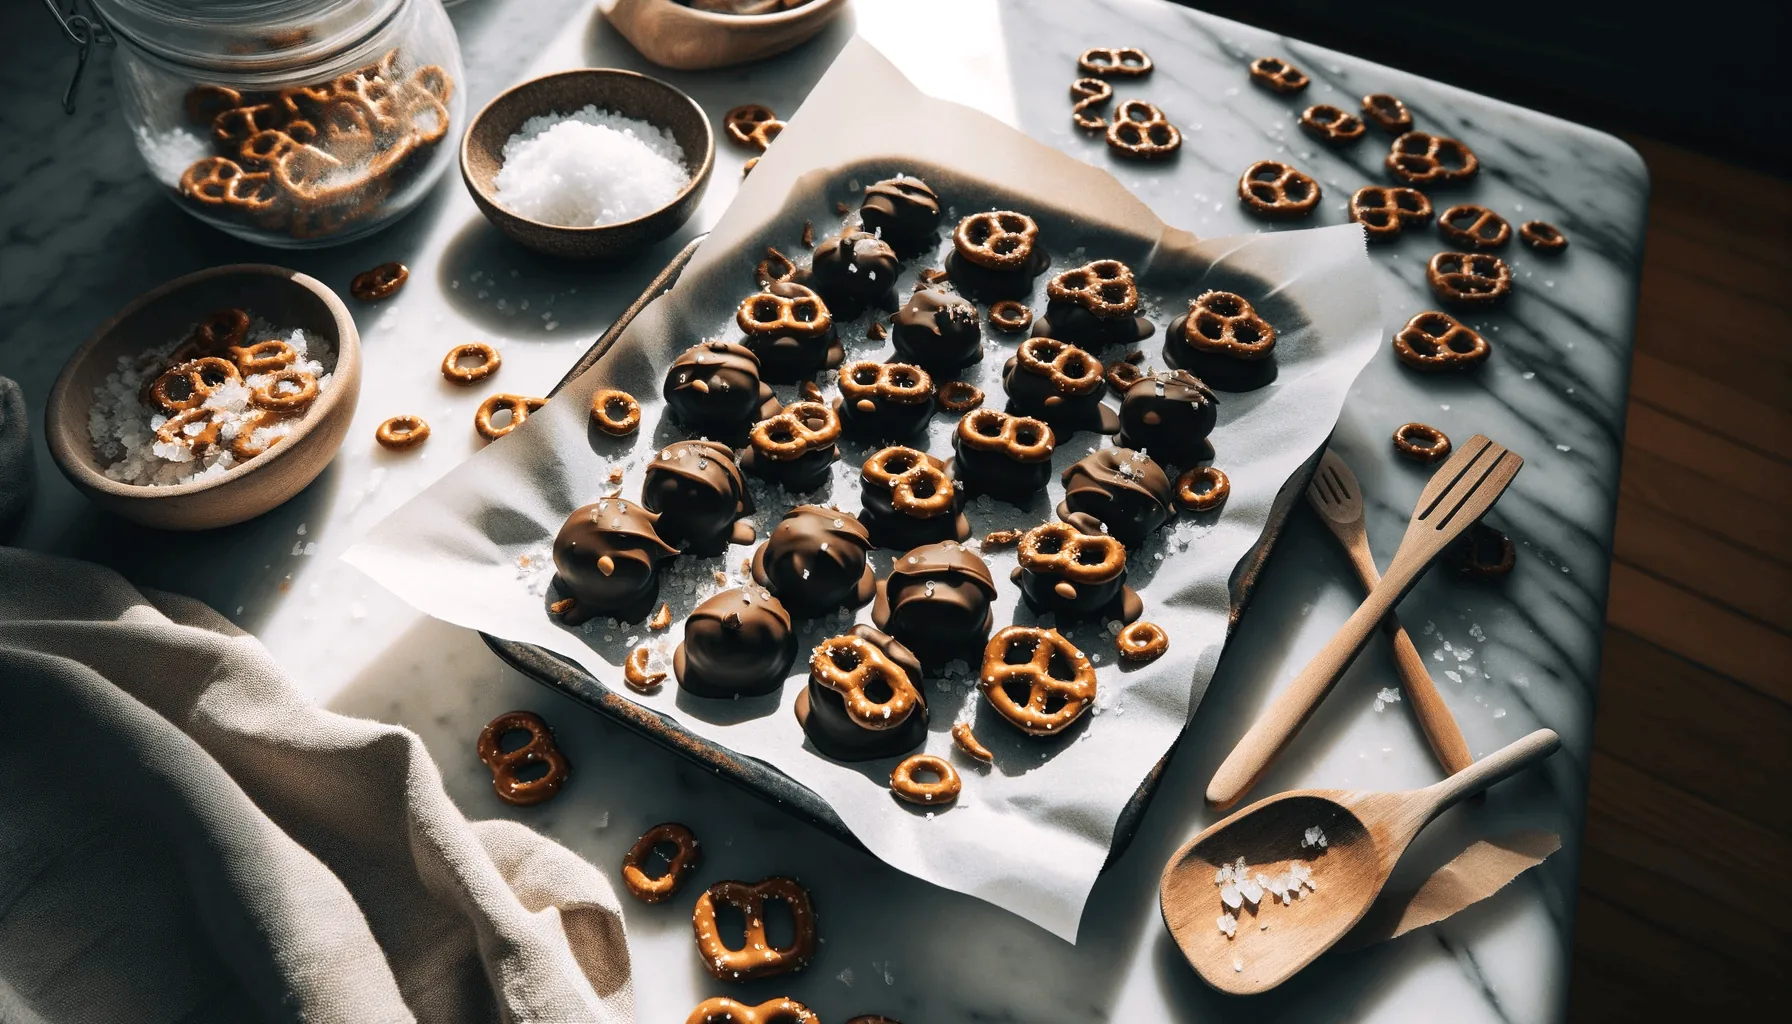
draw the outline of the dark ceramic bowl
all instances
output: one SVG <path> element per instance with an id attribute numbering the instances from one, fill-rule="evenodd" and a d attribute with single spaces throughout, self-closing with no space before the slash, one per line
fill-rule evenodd
<path id="1" fill-rule="evenodd" d="M 480 210 L 493 225 L 524 246 L 554 256 L 581 259 L 627 256 L 669 236 L 688 220 L 701 201 L 713 168 L 714 140 L 707 115 L 691 97 L 671 85 L 634 72 L 617 69 L 581 69 L 545 75 L 520 84 L 494 98 L 472 120 L 462 140 L 460 161 L 463 180 Z M 569 113 L 588 105 L 651 123 L 671 133 L 683 151 L 690 182 L 669 204 L 633 220 L 597 226 L 569 227 L 537 221 L 508 210 L 496 202 L 494 180 L 503 163 L 502 148 L 528 118 L 555 113 Z"/>

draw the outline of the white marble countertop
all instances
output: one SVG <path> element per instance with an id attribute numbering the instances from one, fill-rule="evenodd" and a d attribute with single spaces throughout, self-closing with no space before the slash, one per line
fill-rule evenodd
<path id="1" fill-rule="evenodd" d="M 87 81 L 79 114 L 65 118 L 56 103 L 71 60 L 36 5 L 9 5 L 0 80 L 16 99 L 0 129 L 0 372 L 23 384 L 34 421 L 68 351 L 134 294 L 200 266 L 255 259 L 286 263 L 342 288 L 355 271 L 391 258 L 408 262 L 414 277 L 399 299 L 359 313 L 367 381 L 348 443 L 318 483 L 257 521 L 197 537 L 159 534 L 98 514 L 58 475 L 38 439 L 39 497 L 15 543 L 104 561 L 140 583 L 201 597 L 261 637 L 307 692 L 330 707 L 415 728 L 440 763 L 451 794 L 472 817 L 515 816 L 606 867 L 651 823 L 681 819 L 707 839 L 706 878 L 796 873 L 814 890 L 826 944 L 808 972 L 741 987 L 750 1002 L 788 992 L 832 1020 L 875 1011 L 909 1021 L 1286 1020 L 1551 1022 L 1563 1019 L 1599 647 L 1647 186 L 1640 159 L 1608 136 L 1163 3 L 1029 0 L 861 3 L 856 26 L 928 91 L 976 105 L 1053 145 L 1113 170 L 1169 222 L 1207 236 L 1259 230 L 1232 196 L 1237 174 L 1255 158 L 1290 158 L 1327 188 L 1316 223 L 1341 223 L 1350 190 L 1377 181 L 1385 142 L 1374 135 L 1340 154 L 1309 141 L 1293 124 L 1300 107 L 1390 90 L 1412 105 L 1421 125 L 1464 138 L 1484 160 L 1482 177 L 1461 195 L 1518 219 L 1549 218 L 1574 239 L 1559 261 L 1508 248 L 1518 291 L 1505 309 L 1466 318 L 1496 345 L 1496 357 L 1472 378 L 1424 379 L 1379 356 L 1358 381 L 1334 440 L 1373 497 L 1368 527 L 1385 564 L 1425 474 L 1391 454 L 1386 437 L 1399 422 L 1425 420 L 1458 437 L 1484 431 L 1527 457 L 1526 469 L 1490 517 L 1521 544 L 1517 571 L 1493 587 L 1431 573 L 1401 607 L 1477 757 L 1543 724 L 1561 732 L 1565 749 L 1547 764 L 1438 821 L 1409 858 L 1419 866 L 1446 858 L 1469 837 L 1531 825 L 1561 832 L 1564 850 L 1493 898 L 1436 927 L 1363 952 L 1327 958 L 1275 993 L 1245 1001 L 1215 995 L 1182 962 L 1157 917 L 1156 879 L 1167 854 L 1211 819 L 1199 794 L 1232 740 L 1343 620 L 1360 596 L 1341 556 L 1307 513 L 1297 512 L 1130 849 L 1095 888 L 1075 947 L 1000 911 L 902 876 L 508 670 L 471 634 L 419 616 L 335 558 L 368 527 L 474 450 L 471 395 L 444 385 L 434 366 L 449 345 L 482 338 L 503 346 L 508 391 L 545 391 L 683 242 L 727 206 L 744 154 L 724 145 L 702 210 L 680 235 L 620 266 L 557 264 L 516 249 L 483 222 L 452 171 L 421 210 L 379 237 L 326 253 L 273 253 L 216 235 L 164 202 L 138 167 L 104 66 Z M 469 110 L 532 71 L 583 65 L 636 67 L 680 84 L 713 114 L 749 100 L 791 112 L 855 26 L 851 17 L 799 51 L 750 68 L 677 75 L 649 68 L 582 0 L 476 0 L 452 11 L 466 57 Z M 1305 785 L 1404 789 L 1439 775 L 1405 704 L 1375 710 L 1375 692 L 1394 681 L 1390 659 L 1377 643 L 1343 679 L 1257 792 Z M 1130 91 L 1158 101 L 1187 134 L 1180 159 L 1159 168 L 1114 164 L 1066 118 L 1073 55 L 1088 45 L 1145 45 L 1157 61 L 1156 76 Z M 578 771 L 561 797 L 537 809 L 511 810 L 495 799 L 471 741 L 491 716 L 520 706 L 552 720 Z M 718 989 L 693 956 L 686 903 L 627 906 L 640 1021 L 674 1021 Z M 1375 251 L 1389 333 L 1430 302 L 1421 268 L 1440 241 L 1427 230 Z M 1315 77 L 1309 92 L 1289 101 L 1250 86 L 1243 64 L 1264 53 L 1289 56 Z M 437 432 L 420 453 L 391 455 L 371 443 L 372 426 L 400 410 L 429 416 Z"/>

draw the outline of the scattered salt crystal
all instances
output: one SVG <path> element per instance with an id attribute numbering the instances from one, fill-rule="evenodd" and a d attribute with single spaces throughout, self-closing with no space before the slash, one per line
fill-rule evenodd
<path id="1" fill-rule="evenodd" d="M 1469 635 L 1478 642 L 1484 642 L 1486 639 L 1486 635 L 1481 626 L 1477 623 L 1470 626 Z"/>
<path id="2" fill-rule="evenodd" d="M 296 535 L 302 536 L 307 533 L 307 525 L 303 523 L 300 523 L 296 530 Z"/>
<path id="3" fill-rule="evenodd" d="M 1492 717 L 1496 719 L 1503 718 L 1507 713 L 1504 708 L 1497 708 L 1492 712 Z"/>
<path id="4" fill-rule="evenodd" d="M 1243 968 L 1243 964 L 1241 959 L 1236 958 L 1233 962 L 1233 969 L 1237 972 L 1242 972 Z"/>
<path id="5" fill-rule="evenodd" d="M 837 976 L 842 983 L 850 987 L 853 983 L 854 977 L 854 972 L 850 966 L 843 969 Z"/>
<path id="6" fill-rule="evenodd" d="M 1446 670 L 1445 674 L 1452 682 L 1461 683 L 1462 679 L 1461 675 L 1456 671 L 1452 670 Z"/>
<path id="7" fill-rule="evenodd" d="M 496 200 L 507 209 L 535 220 L 563 226 L 590 226 L 634 220 L 668 204 L 691 182 L 683 162 L 686 155 L 670 133 L 652 124 L 587 105 L 575 112 L 531 117 L 503 145 L 504 162 L 494 180 Z"/>
<path id="8" fill-rule="evenodd" d="M 1379 691 L 1377 699 L 1382 702 L 1391 703 L 1400 701 L 1402 698 L 1398 689 L 1390 687 L 1384 687 Z"/>
<path id="9" fill-rule="evenodd" d="M 1221 889 L 1220 898 L 1225 906 L 1235 910 L 1239 908 L 1243 902 L 1241 892 L 1237 884 L 1228 881 Z"/>
<path id="10" fill-rule="evenodd" d="M 1327 846 L 1327 840 L 1321 828 L 1316 825 L 1305 830 L 1301 844 L 1303 848 L 1316 847 L 1323 849 Z"/>
<path id="11" fill-rule="evenodd" d="M 1231 938 L 1235 936 L 1237 927 L 1237 920 L 1234 915 L 1228 913 L 1217 916 L 1216 925 L 1218 930 Z"/>

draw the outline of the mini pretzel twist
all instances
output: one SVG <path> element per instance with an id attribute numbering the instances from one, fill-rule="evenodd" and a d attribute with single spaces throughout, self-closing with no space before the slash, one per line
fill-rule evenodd
<path id="1" fill-rule="evenodd" d="M 309 407 L 319 394 L 319 382 L 314 375 L 306 371 L 287 368 L 266 375 L 266 381 L 250 391 L 250 403 L 259 408 L 284 412 L 299 412 Z"/>
<path id="2" fill-rule="evenodd" d="M 903 363 L 885 363 L 872 360 L 859 360 L 840 368 L 837 384 L 845 403 L 871 412 L 879 401 L 907 405 L 921 404 L 934 398 L 934 385 L 931 377 L 923 368 Z"/>
<path id="3" fill-rule="evenodd" d="M 1379 93 L 1364 96 L 1361 104 L 1364 115 L 1381 129 L 1392 134 L 1403 133 L 1411 129 L 1413 122 L 1412 114 L 1405 104 L 1398 98 L 1389 94 Z"/>
<path id="4" fill-rule="evenodd" d="M 1385 162 L 1390 173 L 1401 180 L 1413 184 L 1459 181 L 1472 177 L 1478 172 L 1478 157 L 1460 140 L 1421 131 L 1409 131 L 1395 139 Z"/>
<path id="5" fill-rule="evenodd" d="M 1427 266 L 1427 279 L 1435 295 L 1441 300 L 1463 305 L 1480 305 L 1492 303 L 1504 298 L 1511 291 L 1511 275 L 1508 265 L 1500 258 L 1487 254 L 1440 252 L 1432 257 Z"/>
<path id="6" fill-rule="evenodd" d="M 965 413 L 980 407 L 985 399 L 983 391 L 964 380 L 954 380 L 941 385 L 936 395 L 936 401 L 941 410 L 951 413 Z"/>
<path id="7" fill-rule="evenodd" d="M 996 409 L 978 409 L 962 417 L 957 427 L 957 436 L 962 444 L 973 449 L 1000 453 L 1010 459 L 1021 462 L 1037 462 L 1050 459 L 1055 447 L 1054 433 L 1047 424 L 1034 418 L 1015 416 Z"/>
<path id="8" fill-rule="evenodd" d="M 696 1006 L 684 1024 L 818 1024 L 820 1017 L 801 1003 L 788 997 L 772 999 L 751 1007 L 727 997 L 713 997 Z"/>
<path id="9" fill-rule="evenodd" d="M 962 721 L 954 724 L 950 730 L 950 734 L 955 745 L 960 751 L 973 759 L 986 764 L 993 763 L 994 755 L 975 735 L 970 724 Z"/>
<path id="10" fill-rule="evenodd" d="M 1510 238 L 1511 230 L 1509 223 L 1497 213 L 1482 206 L 1470 204 L 1461 204 L 1445 210 L 1438 218 L 1437 226 L 1440 234 L 1453 243 L 1474 250 L 1493 250 L 1505 245 Z"/>
<path id="11" fill-rule="evenodd" d="M 922 753 L 910 756 L 899 763 L 890 774 L 890 786 L 893 794 L 906 802 L 924 806 L 938 806 L 953 803 L 961 791 L 962 783 L 956 771 L 948 761 L 935 755 Z M 935 782 L 923 782 L 916 777 L 916 772 L 926 772 L 935 775 Z"/>
<path id="12" fill-rule="evenodd" d="M 1364 186 L 1352 195 L 1349 205 L 1350 219 L 1362 225 L 1367 236 L 1373 240 L 1387 240 L 1398 236 L 1407 224 L 1421 224 L 1430 220 L 1433 210 L 1430 200 L 1421 192 L 1413 188 L 1373 186 Z"/>
<path id="13" fill-rule="evenodd" d="M 1118 540 L 1105 534 L 1087 534 L 1064 522 L 1048 522 L 1032 528 L 1020 540 L 1017 551 L 1020 565 L 1024 569 L 1062 579 L 1072 583 L 1093 585 L 1112 581 L 1126 569 L 1126 547 Z"/>
<path id="14" fill-rule="evenodd" d="M 1064 396 L 1075 396 L 1087 394 L 1101 387 L 1103 381 L 1104 365 L 1091 354 L 1069 343 L 1047 337 L 1033 337 L 1022 343 L 1017 352 L 1018 365 L 1034 374 L 1050 378 L 1057 393 Z"/>
<path id="15" fill-rule="evenodd" d="M 1121 155 L 1131 158 L 1148 160 L 1168 157 L 1178 150 L 1182 139 L 1180 131 L 1169 121 L 1161 109 L 1144 100 L 1133 99 L 1121 103 L 1116 109 L 1112 120 L 1107 129 L 1106 140 L 1109 147 Z"/>
<path id="16" fill-rule="evenodd" d="M 624 436 L 634 433 L 640 426 L 642 411 L 638 401 L 630 393 L 614 388 L 599 388 L 593 395 L 591 402 L 591 413 L 594 421 L 603 432 L 612 436 Z"/>
<path id="17" fill-rule="evenodd" d="M 224 354 L 233 347 L 240 346 L 246 341 L 251 319 L 246 312 L 238 308 L 222 308 L 211 313 L 197 325 L 183 344 L 183 348 L 190 346 L 195 355 L 212 356 Z"/>
<path id="18" fill-rule="evenodd" d="M 1465 369 L 1485 361 L 1491 353 L 1491 346 L 1482 335 L 1442 311 L 1424 311 L 1413 316 L 1393 338 L 1393 347 L 1398 358 L 1407 365 L 1419 370 L 1434 371 Z"/>
<path id="19" fill-rule="evenodd" d="M 404 414 L 384 420 L 376 429 L 375 439 L 381 446 L 393 450 L 402 450 L 417 446 L 428 438 L 430 431 L 428 423 L 418 416 L 410 414 Z"/>
<path id="20" fill-rule="evenodd" d="M 476 431 L 488 441 L 494 441 L 518 428 L 527 418 L 529 414 L 545 406 L 545 399 L 502 393 L 489 396 L 475 411 L 474 423 Z M 510 421 L 501 427 L 494 424 L 493 419 L 499 412 L 507 409 L 511 414 Z"/>
<path id="21" fill-rule="evenodd" d="M 989 269 L 1002 270 L 1023 267 L 1030 261 L 1038 234 L 1038 225 L 1031 217 L 1012 211 L 993 211 L 975 214 L 961 220 L 954 233 L 953 240 L 956 252 L 971 263 Z"/>
<path id="22" fill-rule="evenodd" d="M 763 152 L 784 128 L 786 124 L 777 118 L 771 109 L 759 104 L 746 104 L 730 109 L 724 116 L 724 127 L 727 134 L 736 143 Z"/>
<path id="23" fill-rule="evenodd" d="M 842 697 L 847 715 L 862 729 L 881 731 L 900 726 L 921 702 L 921 697 L 905 671 L 875 645 L 860 636 L 842 635 L 824 640 L 814 648 L 810 662 L 811 676 L 817 683 Z M 889 698 L 881 702 L 871 699 L 866 688 L 880 681 L 890 692 Z"/>
<path id="24" fill-rule="evenodd" d="M 487 342 L 473 342 L 456 346 L 445 355 L 441 365 L 441 373 L 451 383 L 464 386 L 469 386 L 494 374 L 502 366 L 502 358 L 495 348 Z M 468 358 L 479 360 L 471 365 L 462 365 L 461 360 Z"/>
<path id="25" fill-rule="evenodd" d="M 642 693 L 650 693 L 663 682 L 667 674 L 663 672 L 650 671 L 649 666 L 653 653 L 650 648 L 643 646 L 634 649 L 624 661 L 624 682 L 632 690 Z"/>
<path id="26" fill-rule="evenodd" d="M 1306 89 L 1310 83 L 1310 77 L 1291 63 L 1277 57 L 1261 57 L 1250 62 L 1249 72 L 1253 81 L 1278 93 L 1292 94 Z"/>
<path id="27" fill-rule="evenodd" d="M 1105 129 L 1108 123 L 1106 118 L 1099 113 L 1089 112 L 1104 105 L 1113 97 L 1113 86 L 1100 78 L 1086 77 L 1075 80 L 1069 89 L 1074 101 L 1072 109 L 1072 120 L 1077 127 L 1091 131 Z"/>
<path id="28" fill-rule="evenodd" d="M 1248 209 L 1261 216 L 1269 218 L 1294 218 L 1308 215 L 1315 209 L 1321 199 L 1321 190 L 1316 180 L 1285 163 L 1271 160 L 1260 160 L 1248 167 L 1238 181 L 1238 194 Z"/>
<path id="29" fill-rule="evenodd" d="M 491 771 L 494 790 L 500 799 L 515 806 L 528 806 L 540 803 L 555 796 L 570 775 L 571 765 L 557 746 L 551 729 L 539 715 L 525 711 L 514 711 L 497 716 L 480 732 L 476 747 L 477 755 Z M 502 736 L 515 731 L 527 732 L 530 738 L 523 746 L 507 751 L 501 748 Z M 527 781 L 518 778 L 519 770 L 532 764 L 545 764 L 548 769 L 546 775 Z"/>
<path id="30" fill-rule="evenodd" d="M 1401 425 L 1393 433 L 1392 442 L 1397 452 L 1411 459 L 1428 464 L 1439 461 L 1448 455 L 1452 448 L 1450 440 L 1442 431 L 1427 424 L 1412 422 Z"/>
<path id="31" fill-rule="evenodd" d="M 816 947 L 816 922 L 811 900 L 806 890 L 792 877 L 771 877 L 754 885 L 732 880 L 718 882 L 699 897 L 692 918 L 698 950 L 705 968 L 717 979 L 742 981 L 782 974 L 805 967 L 813 955 Z M 782 900 L 789 908 L 794 924 L 794 937 L 790 946 L 777 947 L 768 940 L 765 924 L 765 905 L 768 900 Z M 741 949 L 732 949 L 723 942 L 716 921 L 716 904 L 723 903 L 739 908 L 745 919 L 745 941 Z"/>
<path id="32" fill-rule="evenodd" d="M 1012 299 L 1004 299 L 991 304 L 988 310 L 988 318 L 991 325 L 1001 330 L 1012 333 L 1023 331 L 1032 325 L 1033 314 L 1030 308 L 1020 301 Z"/>
<path id="33" fill-rule="evenodd" d="M 177 411 L 155 430 L 156 437 L 163 442 L 181 444 L 194 449 L 203 448 L 217 442 L 223 422 L 215 416 L 212 410 L 197 406 Z M 186 427 L 195 423 L 202 424 L 199 429 L 189 432 Z"/>
<path id="34" fill-rule="evenodd" d="M 804 401 L 785 406 L 778 414 L 759 421 L 750 429 L 750 441 L 754 449 L 762 456 L 773 461 L 792 461 L 814 451 L 823 450 L 836 443 L 841 433 L 841 424 L 837 413 L 826 403 Z"/>
<path id="35" fill-rule="evenodd" d="M 401 262 L 387 262 L 357 274 L 351 281 L 350 292 L 358 300 L 370 302 L 385 299 L 399 291 L 407 282 L 409 274 L 408 268 Z"/>
<path id="36" fill-rule="evenodd" d="M 265 172 L 246 172 L 231 178 L 225 189 L 224 200 L 225 205 L 235 210 L 252 215 L 267 213 L 281 204 L 283 199 L 270 174 Z"/>
<path id="37" fill-rule="evenodd" d="M 701 863 L 700 843 L 692 831 L 682 824 L 669 822 L 655 825 L 637 839 L 623 858 L 621 872 L 625 886 L 637 899 L 650 904 L 662 902 L 674 895 Z M 657 848 L 668 843 L 675 848 L 665 873 L 651 877 L 641 868 Z"/>
<path id="38" fill-rule="evenodd" d="M 1127 265 L 1117 260 L 1099 260 L 1057 274 L 1048 281 L 1047 294 L 1050 301 L 1073 302 L 1099 317 L 1108 319 L 1134 315 L 1139 305 L 1139 294 L 1133 273 Z"/>
<path id="39" fill-rule="evenodd" d="M 1123 660 L 1135 663 L 1147 663 L 1155 660 L 1167 651 L 1169 644 L 1168 634 L 1160 625 L 1140 620 L 1125 626 L 1116 637 L 1117 651 Z"/>
<path id="40" fill-rule="evenodd" d="M 941 461 L 923 452 L 903 446 L 892 446 L 874 453 L 862 466 L 862 480 L 891 491 L 893 508 L 912 517 L 926 519 L 949 513 L 953 508 L 956 496 L 955 488 Z"/>
<path id="41" fill-rule="evenodd" d="M 285 419 L 279 414 L 265 410 L 257 410 L 239 423 L 237 432 L 231 441 L 229 450 L 238 460 L 247 461 L 265 453 L 284 438 L 276 435 L 258 442 L 255 437 L 256 431 Z"/>
<path id="42" fill-rule="evenodd" d="M 244 375 L 260 374 L 275 371 L 292 365 L 298 360 L 298 353 L 287 341 L 280 339 L 269 339 L 247 346 L 230 346 L 226 351 L 230 358 Z"/>
<path id="43" fill-rule="evenodd" d="M 1219 352 L 1238 358 L 1249 359 L 1264 358 L 1273 349 L 1276 339 L 1276 329 L 1259 315 L 1248 301 L 1235 293 L 1210 290 L 1192 300 L 1184 326 L 1185 339 L 1197 349 Z"/>
<path id="44" fill-rule="evenodd" d="M 227 158 L 214 156 L 200 159 L 186 168 L 180 180 L 179 189 L 182 194 L 203 205 L 224 206 L 229 200 L 231 180 L 245 173 L 243 168 L 236 162 Z"/>
<path id="45" fill-rule="evenodd" d="M 1098 690 L 1095 671 L 1087 656 L 1054 629 L 1011 625 L 997 632 L 986 646 L 979 687 L 993 708 L 1005 719 L 1025 733 L 1035 736 L 1051 736 L 1074 722 L 1092 703 Z M 1026 699 L 1022 703 L 1007 691 L 1008 684 L 1026 688 Z M 1055 667 L 1069 669 L 1068 679 L 1053 673 Z M 1012 661 L 1012 655 L 1025 655 L 1025 661 Z"/>
<path id="46" fill-rule="evenodd" d="M 795 297 L 762 292 L 747 297 L 737 309 L 736 320 L 742 332 L 754 336 L 788 335 L 807 338 L 823 335 L 832 327 L 833 322 L 826 306 L 813 292 Z"/>
<path id="47" fill-rule="evenodd" d="M 167 370 L 152 384 L 149 393 L 155 405 L 168 412 L 184 411 L 198 407 L 213 393 L 227 382 L 240 381 L 241 377 L 236 365 L 225 359 L 207 356 L 183 362 Z"/>
<path id="48" fill-rule="evenodd" d="M 774 283 L 786 280 L 795 274 L 797 267 L 791 259 L 776 248 L 768 246 L 766 250 L 767 256 L 756 265 L 754 279 L 760 287 L 766 287 Z"/>
<path id="49" fill-rule="evenodd" d="M 1104 378 L 1110 390 L 1117 395 L 1123 397 L 1131 387 L 1145 376 L 1144 372 L 1135 364 L 1127 362 L 1116 362 L 1107 367 Z"/>
<path id="50" fill-rule="evenodd" d="M 1504 532 L 1478 521 L 1457 541 L 1453 544 L 1447 554 L 1455 569 L 1463 575 L 1483 579 L 1496 579 L 1508 575 L 1515 566 L 1516 552 L 1513 542 Z"/>
<path id="51" fill-rule="evenodd" d="M 1552 254 L 1558 253 L 1567 247 L 1568 239 L 1559 229 L 1549 222 L 1535 220 L 1523 223 L 1519 230 L 1520 236 L 1525 243 L 1539 252 Z"/>
<path id="52" fill-rule="evenodd" d="M 1309 133 L 1323 141 L 1334 144 L 1346 143 L 1361 138 L 1366 132 L 1366 125 L 1360 117 L 1331 104 L 1316 104 L 1305 109 L 1299 119 L 1300 126 Z"/>
<path id="53" fill-rule="evenodd" d="M 1141 49 L 1134 47 L 1092 47 L 1078 56 L 1078 67 L 1085 74 L 1102 77 L 1140 77 L 1150 74 L 1154 66 L 1148 55 Z"/>
<path id="54" fill-rule="evenodd" d="M 1179 507 L 1190 512 L 1207 512 L 1219 507 L 1229 497 L 1230 483 L 1227 474 L 1212 465 L 1188 469 L 1177 479 L 1175 496 Z"/>

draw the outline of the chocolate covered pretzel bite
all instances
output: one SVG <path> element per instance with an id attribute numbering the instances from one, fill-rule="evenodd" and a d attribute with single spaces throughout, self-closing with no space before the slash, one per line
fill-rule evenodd
<path id="1" fill-rule="evenodd" d="M 1105 369 L 1101 361 L 1085 350 L 1058 339 L 1038 336 L 1027 339 L 1004 365 L 1003 382 L 1009 411 L 1043 420 L 1061 441 L 1082 430 L 1111 435 L 1119 429 L 1118 414 L 1101 403 Z"/>
<path id="2" fill-rule="evenodd" d="M 793 708 L 809 742 L 830 759 L 852 762 L 895 756 L 919 747 L 927 737 L 928 709 L 922 689 L 922 664 L 903 644 L 877 628 L 860 624 L 845 633 L 822 641 L 811 652 L 809 684 Z"/>
<path id="3" fill-rule="evenodd" d="M 931 420 L 935 390 L 931 376 L 922 367 L 901 363 L 884 363 L 871 360 L 860 360 L 842 367 L 837 381 L 841 396 L 832 403 L 846 431 L 855 436 L 876 440 L 911 438 L 920 433 Z"/>
<path id="4" fill-rule="evenodd" d="M 1094 351 L 1110 344 L 1135 344 L 1154 333 L 1155 326 L 1139 315 L 1140 297 L 1133 271 L 1119 260 L 1098 260 L 1058 273 L 1047 282 L 1048 303 L 1043 317 L 1033 325 L 1033 335 L 1052 337 Z"/>
<path id="5" fill-rule="evenodd" d="M 961 293 L 987 301 L 1024 298 L 1031 290 L 1033 281 L 1049 264 L 1049 255 L 1039 243 L 1039 226 L 1033 218 L 1014 211 L 990 211 L 971 215 L 962 219 L 953 233 L 953 250 L 946 259 L 946 272 Z"/>
<path id="6" fill-rule="evenodd" d="M 1275 328 L 1255 311 L 1251 303 L 1237 293 L 1210 290 L 1190 301 L 1189 312 L 1171 321 L 1163 353 L 1172 368 L 1187 370 L 1206 383 L 1221 390 L 1238 392 L 1254 390 L 1274 381 L 1277 371 L 1273 356 L 1277 335 Z"/>
<path id="7" fill-rule="evenodd" d="M 1017 504 L 1024 504 L 1043 491 L 1050 478 L 1052 454 L 1056 443 L 1053 430 L 1041 420 L 1013 415 L 991 408 L 979 408 L 961 417 L 954 434 L 953 476 L 968 495 L 984 494 Z"/>
<path id="8" fill-rule="evenodd" d="M 1050 522 L 1031 528 L 1018 544 L 1021 592 L 1028 605 L 1036 611 L 1053 613 L 1066 620 L 1106 616 L 1107 620 L 1134 621 L 1143 611 L 1137 594 L 1125 584 L 1127 550 L 1121 541 L 1110 535 L 1086 533 L 1068 522 Z"/>

